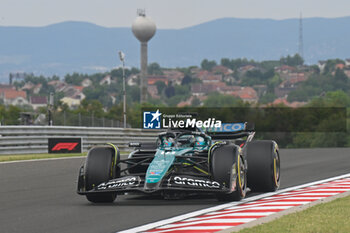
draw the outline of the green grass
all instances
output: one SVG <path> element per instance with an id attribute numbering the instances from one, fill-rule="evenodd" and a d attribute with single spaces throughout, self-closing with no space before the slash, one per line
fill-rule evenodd
<path id="1" fill-rule="evenodd" d="M 62 154 L 47 154 L 49 153 L 41 154 L 29 154 L 11 155 L 0 155 L 0 162 L 12 161 L 31 160 L 38 159 L 57 158 L 71 157 L 82 156 L 86 156 L 87 152 L 85 152 L 83 153 Z M 121 151 L 121 155 L 126 155 L 130 152 Z"/>
<path id="2" fill-rule="evenodd" d="M 350 232 L 350 196 L 337 199 L 327 203 L 319 204 L 302 211 L 290 214 L 268 223 L 241 230 L 240 233 L 287 233 L 291 232 L 302 233 L 337 233 L 335 232 L 344 233 Z"/>
<path id="3" fill-rule="evenodd" d="M 0 158 L 0 162 L 11 161 L 28 160 L 39 159 L 56 158 L 67 157 L 82 156 L 86 156 L 86 151 L 85 153 L 81 153 L 63 154 L 30 154 L 12 155 L 1 155 Z"/>

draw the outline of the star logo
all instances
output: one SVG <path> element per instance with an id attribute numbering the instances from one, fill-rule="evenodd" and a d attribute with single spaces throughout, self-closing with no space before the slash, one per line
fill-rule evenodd
<path id="1" fill-rule="evenodd" d="M 161 113 L 159 113 L 159 108 L 155 113 L 151 113 L 151 114 L 153 117 L 151 121 L 152 122 L 157 119 L 159 122 L 159 116 L 161 116 Z"/>
<path id="2" fill-rule="evenodd" d="M 159 108 L 157 111 L 153 112 L 143 112 L 143 128 L 146 129 L 160 129 L 161 127 L 161 117 L 162 113 L 159 112 Z"/>

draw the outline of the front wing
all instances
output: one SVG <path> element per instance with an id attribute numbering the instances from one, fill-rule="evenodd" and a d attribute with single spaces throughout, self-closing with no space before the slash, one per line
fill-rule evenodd
<path id="1" fill-rule="evenodd" d="M 94 189 L 90 190 L 84 190 L 84 185 L 79 184 L 77 189 L 78 194 L 84 195 L 92 193 L 98 193 L 113 192 L 121 194 L 125 193 L 136 192 L 150 194 L 166 191 L 198 192 L 213 193 L 221 192 L 222 193 L 228 193 L 230 190 L 218 182 L 209 179 L 209 178 L 184 175 L 171 175 L 157 183 L 145 183 L 144 177 L 138 176 L 127 176 L 114 179 L 108 181 L 97 185 Z"/>

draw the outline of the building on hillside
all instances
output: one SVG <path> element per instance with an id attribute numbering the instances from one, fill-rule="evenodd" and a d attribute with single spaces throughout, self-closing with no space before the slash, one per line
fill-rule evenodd
<path id="1" fill-rule="evenodd" d="M 216 75 L 208 75 L 204 77 L 201 78 L 203 79 L 201 79 L 203 83 L 217 83 L 222 81 L 222 75 L 220 74 Z"/>
<path id="2" fill-rule="evenodd" d="M 197 96 L 203 96 L 208 94 L 212 92 L 222 92 L 221 90 L 225 88 L 227 86 L 226 83 L 222 82 L 214 82 L 212 83 L 195 83 L 191 85 L 191 89 L 192 95 Z"/>
<path id="3" fill-rule="evenodd" d="M 239 67 L 238 71 L 242 74 L 247 73 L 245 72 L 251 71 L 257 69 L 257 67 L 253 65 L 247 65 Z"/>
<path id="4" fill-rule="evenodd" d="M 20 89 L 23 91 L 28 91 L 34 94 L 39 94 L 39 92 L 40 92 L 42 88 L 42 84 L 41 83 L 35 84 L 32 83 L 32 82 L 29 82 L 25 83 L 23 87 Z"/>
<path id="5" fill-rule="evenodd" d="M 163 73 L 165 77 L 166 75 L 166 78 L 174 84 L 179 85 L 181 85 L 182 80 L 184 77 L 184 73 L 177 70 L 164 70 Z"/>
<path id="6" fill-rule="evenodd" d="M 63 92 L 69 85 L 65 82 L 63 82 L 59 80 L 52 80 L 54 81 L 50 81 L 48 84 L 48 85 L 53 86 L 56 92 Z"/>
<path id="7" fill-rule="evenodd" d="M 26 82 L 22 88 L 21 89 L 21 90 L 26 91 L 30 91 L 36 86 L 31 82 Z"/>
<path id="8" fill-rule="evenodd" d="M 324 70 L 327 63 L 327 61 L 319 61 L 317 65 L 318 65 L 318 69 L 319 68 L 321 73 L 323 73 Z"/>
<path id="9" fill-rule="evenodd" d="M 85 94 L 84 96 L 83 91 L 84 87 L 82 86 L 68 86 L 64 89 L 63 93 L 64 91 L 64 96 L 66 97 L 70 97 L 76 99 L 82 100 L 85 99 Z"/>
<path id="10" fill-rule="evenodd" d="M 241 90 L 241 86 L 233 86 L 223 85 L 218 88 L 221 93 L 226 94 L 231 94 L 232 92 Z"/>
<path id="11" fill-rule="evenodd" d="M 74 98 L 70 97 L 65 97 L 60 100 L 63 104 L 68 104 L 66 105 L 70 106 L 68 107 L 73 109 L 76 108 L 81 104 L 81 100 L 79 99 Z"/>
<path id="12" fill-rule="evenodd" d="M 344 70 L 345 75 L 349 78 L 350 78 L 350 70 Z"/>
<path id="13" fill-rule="evenodd" d="M 81 82 L 81 86 L 86 87 L 88 87 L 92 85 L 92 81 L 90 79 L 86 78 Z"/>
<path id="14" fill-rule="evenodd" d="M 36 85 L 35 85 L 33 89 L 32 88 L 33 94 L 39 94 L 40 90 L 41 92 L 42 84 L 40 83 Z"/>
<path id="15" fill-rule="evenodd" d="M 138 75 L 130 75 L 130 76 L 126 78 L 126 82 L 128 86 L 132 86 L 139 85 L 139 79 Z"/>
<path id="16" fill-rule="evenodd" d="M 241 89 L 229 92 L 226 93 L 237 97 L 241 99 L 242 101 L 250 103 L 257 103 L 259 98 L 257 92 L 251 87 L 241 87 L 239 88 Z"/>
<path id="17" fill-rule="evenodd" d="M 160 96 L 158 94 L 158 90 L 156 85 L 148 85 L 147 90 L 148 88 L 148 93 L 150 94 L 151 98 L 156 99 L 160 99 Z"/>
<path id="18" fill-rule="evenodd" d="M 147 81 L 148 79 L 148 85 L 153 85 L 157 82 L 159 81 L 165 83 L 167 86 L 168 84 L 168 80 L 166 76 L 162 75 L 149 75 Z"/>
<path id="19" fill-rule="evenodd" d="M 208 75 L 212 75 L 212 73 L 206 70 L 199 70 L 193 75 L 196 79 L 197 78 L 201 80 L 208 76 Z"/>
<path id="20" fill-rule="evenodd" d="M 257 92 L 258 97 L 260 97 L 266 94 L 267 92 L 267 85 L 254 85 L 253 87 Z"/>
<path id="21" fill-rule="evenodd" d="M 71 97 L 75 99 L 79 99 L 81 101 L 85 99 L 86 97 L 84 93 L 82 92 L 77 92 L 72 96 Z"/>
<path id="22" fill-rule="evenodd" d="M 111 99 L 113 105 L 116 104 L 116 99 L 117 101 L 116 96 L 116 94 L 114 93 L 110 94 L 109 95 L 109 96 Z"/>
<path id="23" fill-rule="evenodd" d="M 229 68 L 226 67 L 221 65 L 218 65 L 212 68 L 212 72 L 215 74 L 222 74 L 226 76 L 229 75 L 231 75 L 235 72 Z"/>
<path id="24" fill-rule="evenodd" d="M 14 89 L 10 88 L 12 89 L 0 89 L 0 98 L 6 106 L 7 105 L 19 105 L 19 106 L 28 104 L 26 93 L 25 91 L 18 91 Z"/>
<path id="25" fill-rule="evenodd" d="M 107 75 L 98 83 L 101 85 L 111 85 L 112 81 L 111 75 Z"/>
<path id="26" fill-rule="evenodd" d="M 291 66 L 285 65 L 281 65 L 283 66 L 275 67 L 275 69 L 274 69 L 276 73 L 282 74 L 286 74 L 291 73 L 296 71 L 296 68 Z"/>
<path id="27" fill-rule="evenodd" d="M 335 69 L 339 69 L 343 70 L 345 67 L 345 65 L 341 63 L 335 65 Z"/>
<path id="28" fill-rule="evenodd" d="M 350 59 L 346 59 L 345 61 L 345 65 L 346 67 L 350 67 Z"/>
<path id="29" fill-rule="evenodd" d="M 47 107 L 48 101 L 48 100 L 46 96 L 31 96 L 30 99 L 30 103 L 34 110 L 36 110 L 41 107 Z"/>
<path id="30" fill-rule="evenodd" d="M 307 80 L 307 77 L 304 75 L 299 75 L 295 77 L 293 77 L 282 82 L 279 86 L 275 88 L 275 95 L 280 98 L 283 97 L 287 96 L 291 91 L 295 90 L 300 83 Z"/>

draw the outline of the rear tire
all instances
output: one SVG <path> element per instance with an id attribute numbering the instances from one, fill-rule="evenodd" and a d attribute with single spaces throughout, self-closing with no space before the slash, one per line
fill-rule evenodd
<path id="1" fill-rule="evenodd" d="M 117 170 L 114 161 L 115 152 L 113 148 L 109 147 L 97 147 L 90 150 L 87 157 L 85 168 L 86 186 L 86 190 L 90 190 L 95 188 L 95 187 L 103 182 L 106 182 L 111 179 L 116 177 Z M 92 194 L 87 194 L 86 197 L 90 202 L 97 203 L 109 203 L 113 202 L 116 198 L 116 193 L 94 193 Z"/>
<path id="2" fill-rule="evenodd" d="M 279 155 L 278 146 L 276 142 L 267 140 L 261 140 L 257 141 L 253 141 L 248 143 L 247 148 L 248 174 L 247 172 L 248 187 L 253 191 L 262 192 L 271 192 L 275 191 L 279 188 L 280 184 L 280 159 Z"/>
<path id="3" fill-rule="evenodd" d="M 246 179 L 246 175 L 245 162 L 243 156 L 239 152 L 239 148 L 234 145 L 224 145 L 213 150 L 211 158 L 211 170 L 214 180 L 224 185 L 231 190 L 229 193 L 223 193 L 217 194 L 218 201 L 238 201 L 245 197 L 247 184 Z"/>

